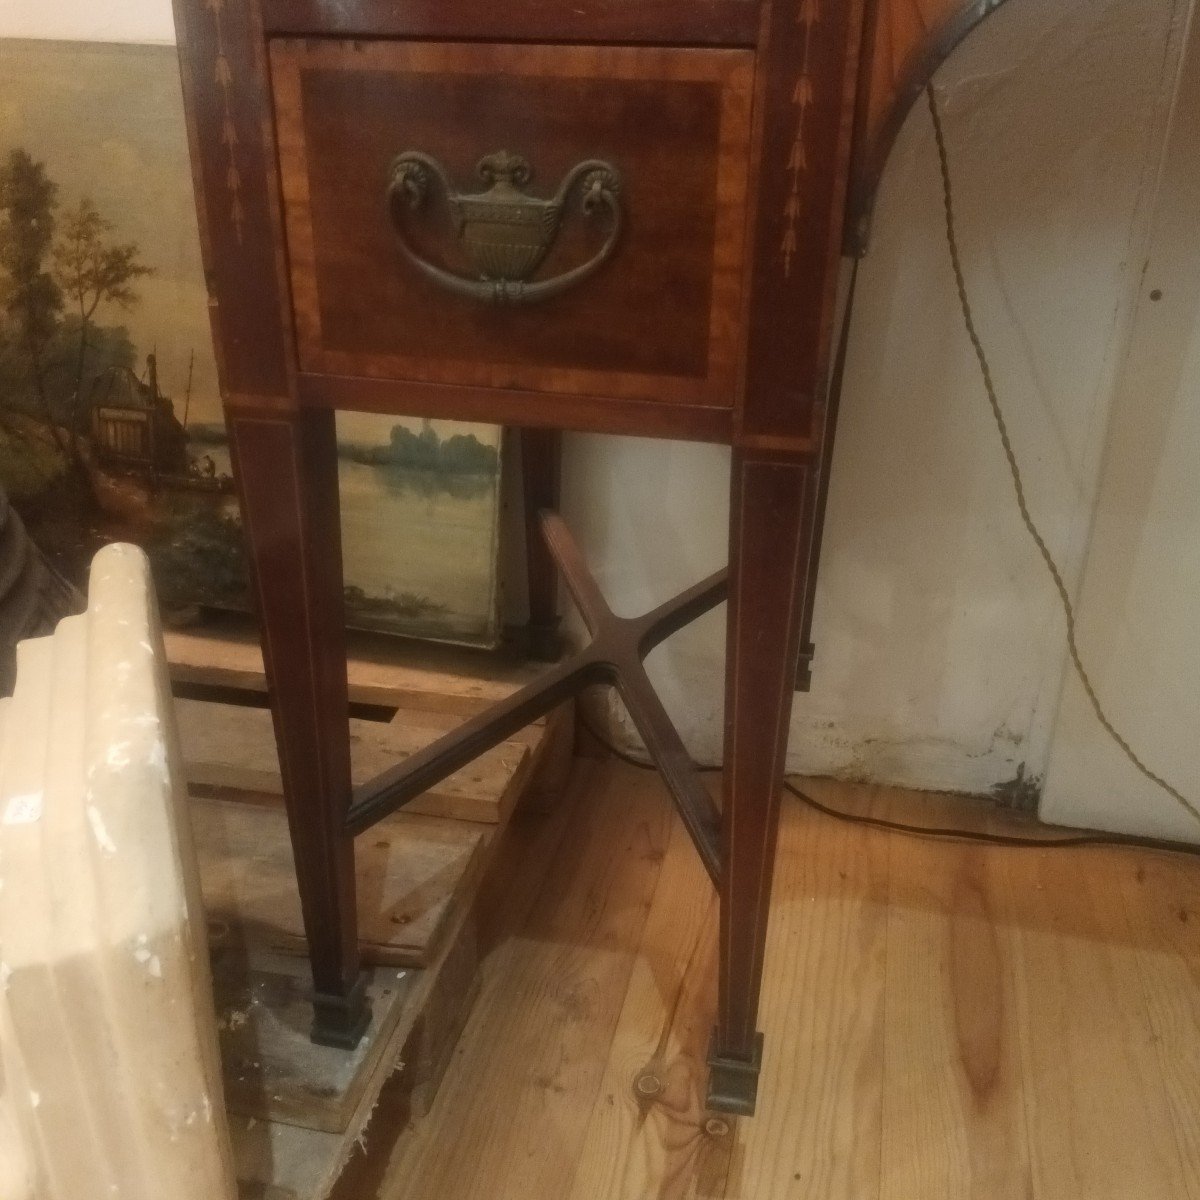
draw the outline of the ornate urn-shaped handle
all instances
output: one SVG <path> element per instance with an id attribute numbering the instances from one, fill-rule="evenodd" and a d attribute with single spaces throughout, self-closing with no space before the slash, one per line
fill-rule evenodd
<path id="1" fill-rule="evenodd" d="M 393 161 L 387 195 L 389 210 L 402 253 L 423 275 L 456 294 L 494 304 L 527 304 L 555 297 L 593 275 L 612 255 L 622 230 L 621 178 L 614 166 L 599 160 L 584 161 L 570 170 L 552 199 L 541 199 L 525 192 L 533 173 L 528 161 L 505 150 L 485 156 L 476 169 L 488 190 L 471 194 L 456 193 L 440 163 L 419 151 L 406 151 Z M 444 192 L 461 249 L 476 273 L 476 279 L 454 274 L 422 258 L 409 243 L 406 230 L 409 214 L 425 207 L 433 182 Z M 569 202 L 578 197 L 583 217 L 607 224 L 607 237 L 602 247 L 589 261 L 555 277 L 534 282 L 533 278 L 555 242 Z"/>

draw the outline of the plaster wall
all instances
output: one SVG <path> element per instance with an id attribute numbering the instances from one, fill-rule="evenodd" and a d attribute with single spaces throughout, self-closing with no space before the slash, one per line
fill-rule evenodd
<path id="1" fill-rule="evenodd" d="M 931 788 L 995 791 L 1030 802 L 1043 776 L 1065 666 L 1064 625 L 1047 575 L 1020 523 L 1004 459 L 958 309 L 945 244 L 936 160 L 928 115 L 918 106 L 901 135 L 881 190 L 871 251 L 862 268 L 816 617 L 817 660 L 812 694 L 797 697 L 788 760 L 793 769 Z M 1033 511 L 1074 588 L 1090 535 L 1097 479 L 1142 273 L 1188 6 L 1168 0 L 1105 0 L 1087 5 L 1012 1 L 961 47 L 938 79 L 956 184 L 960 239 L 977 321 L 988 347 Z M 650 446 L 580 437 L 572 440 L 572 506 L 609 589 L 634 608 L 708 570 L 723 557 L 726 457 L 719 450 L 683 446 L 661 461 Z M 692 747 L 705 759 L 719 754 L 721 622 L 715 618 L 660 650 L 657 674 Z M 1063 765 L 1056 781 L 1056 818 L 1083 816 L 1090 779 Z M 1189 609 L 1189 594 L 1175 590 L 1164 603 L 1179 617 Z M 1134 704 L 1147 681 L 1134 674 L 1122 682 Z M 1197 452 L 1195 440 L 1168 448 L 1184 464 Z M 1200 523 L 1173 534 L 1200 546 Z"/>
<path id="2" fill-rule="evenodd" d="M 1200 587 L 1200 489 L 1195 464 L 1200 442 L 1200 239 L 1196 235 L 1200 198 L 1200 48 L 1195 21 L 1162 172 L 1153 231 L 1127 349 L 1115 394 L 1088 555 L 1080 591 L 1080 637 L 1091 658 L 1093 679 L 1113 719 L 1157 772 L 1199 803 L 1200 645 L 1195 618 Z M 1075 676 L 1068 675 L 1051 742 L 1043 809 L 1047 819 L 1198 841 L 1196 822 L 1159 788 L 1139 773 L 1102 732 Z"/>
<path id="3" fill-rule="evenodd" d="M 797 698 L 788 758 L 791 768 L 908 785 L 1033 796 L 1046 770 L 1065 666 L 1062 620 L 1045 573 L 1019 523 L 1005 466 L 956 305 L 942 228 L 940 197 L 928 117 L 918 108 L 901 135 L 879 197 L 872 249 L 862 268 L 815 629 L 818 651 L 813 692 Z M 1089 545 L 1102 462 L 1101 505 L 1125 508 L 1130 474 L 1112 467 L 1124 450 L 1105 451 L 1110 421 L 1141 385 L 1125 365 L 1134 338 L 1151 357 L 1152 326 L 1135 326 L 1155 214 L 1189 0 L 1012 0 L 961 48 L 938 79 L 952 154 L 966 271 L 1035 512 L 1074 589 Z M 577 435 L 567 439 L 567 509 L 617 607 L 633 612 L 686 585 L 724 561 L 729 453 L 721 449 Z M 1181 579 L 1168 568 L 1176 553 L 1200 554 L 1200 520 L 1156 528 L 1157 554 L 1140 561 L 1136 595 L 1159 593 L 1159 605 L 1104 680 L 1139 704 L 1182 763 L 1190 739 L 1159 703 L 1189 609 Z M 651 665 L 687 741 L 702 760 L 720 756 L 724 617 L 719 611 L 658 650 Z M 168 0 L 2 0 L 0 35 L 168 41 L 173 37 Z M 1052 816 L 1111 824 L 1119 806 L 1125 827 L 1140 827 L 1145 794 L 1121 791 L 1102 812 L 1092 800 L 1097 780 L 1086 750 L 1054 757 Z M 1184 492 L 1200 439 L 1195 416 L 1139 450 L 1142 462 Z M 1174 341 L 1180 396 L 1200 379 L 1200 366 L 1182 333 Z M 1082 597 L 1086 621 L 1102 602 L 1106 576 L 1093 562 Z M 1130 507 L 1135 539 L 1159 511 L 1141 502 Z M 1178 227 L 1154 244 L 1167 257 L 1192 233 Z M 1102 658 L 1112 618 L 1098 613 L 1094 624 Z M 1086 720 L 1065 715 L 1061 736 L 1079 739 Z M 1139 669 L 1147 653 L 1159 666 L 1153 679 Z"/>
<path id="4" fill-rule="evenodd" d="M 0 36 L 95 41 L 174 44 L 175 36 L 170 0 L 0 0 Z"/>

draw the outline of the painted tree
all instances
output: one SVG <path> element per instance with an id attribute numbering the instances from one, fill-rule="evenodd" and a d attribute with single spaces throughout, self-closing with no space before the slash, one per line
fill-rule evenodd
<path id="1" fill-rule="evenodd" d="M 47 384 L 48 350 L 59 323 L 64 301 L 60 286 L 45 264 L 54 239 L 57 187 L 48 177 L 43 164 L 35 161 L 25 150 L 15 149 L 0 166 L 0 303 L 11 327 L 11 338 L 20 351 L 29 386 L 45 420 L 64 454 L 69 448 L 52 412 Z"/>
<path id="2" fill-rule="evenodd" d="M 95 316 L 102 305 L 114 305 L 124 310 L 130 309 L 140 300 L 133 283 L 154 272 L 139 261 L 139 246 L 134 242 L 121 243 L 111 240 L 114 225 L 102 217 L 91 200 L 86 197 L 62 218 L 60 236 L 53 248 L 54 281 L 70 303 L 77 323 L 77 343 L 70 400 L 70 425 L 73 442 L 77 441 L 88 407 L 84 393 L 84 380 L 89 350 L 94 350 Z"/>

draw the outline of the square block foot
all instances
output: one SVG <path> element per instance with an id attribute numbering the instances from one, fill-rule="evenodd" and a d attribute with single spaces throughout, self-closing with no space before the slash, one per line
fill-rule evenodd
<path id="1" fill-rule="evenodd" d="M 762 1033 L 756 1033 L 753 1057 L 749 1060 L 721 1056 L 717 1052 L 717 1036 L 714 1030 L 707 1064 L 710 1070 L 707 1106 L 712 1111 L 741 1116 L 753 1116 L 755 1112 L 759 1077 L 762 1063 L 764 1040 Z"/>
<path id="2" fill-rule="evenodd" d="M 353 1050 L 359 1045 L 371 1022 L 371 1007 L 367 999 L 366 985 L 367 977 L 362 973 L 349 993 L 343 996 L 314 992 L 312 996 L 313 1004 L 313 1022 L 310 1037 L 313 1044 L 348 1050 Z"/>

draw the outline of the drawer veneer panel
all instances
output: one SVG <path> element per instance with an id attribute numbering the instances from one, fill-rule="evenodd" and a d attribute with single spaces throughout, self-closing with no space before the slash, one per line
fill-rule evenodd
<path id="1" fill-rule="evenodd" d="M 282 40 L 272 42 L 271 55 L 300 368 L 312 373 L 710 405 L 732 405 L 738 372 L 753 55 L 746 51 L 609 47 L 510 46 Z M 463 193 L 484 190 L 474 171 L 481 156 L 504 149 L 525 157 L 534 169 L 530 192 L 548 197 L 577 162 L 607 160 L 621 172 L 625 226 L 612 258 L 592 277 L 561 296 L 534 305 L 492 305 L 448 293 L 418 273 L 400 254 L 385 198 L 394 156 L 414 148 L 435 157 Z M 406 227 L 420 254 L 447 270 L 468 275 L 444 197 L 434 193 Z M 538 278 L 554 276 L 591 258 L 605 236 L 571 204 Z"/>

